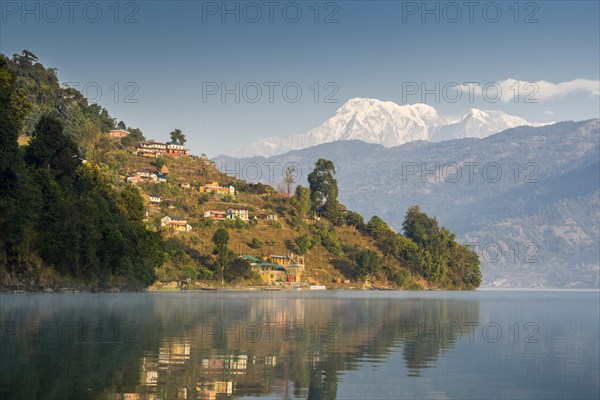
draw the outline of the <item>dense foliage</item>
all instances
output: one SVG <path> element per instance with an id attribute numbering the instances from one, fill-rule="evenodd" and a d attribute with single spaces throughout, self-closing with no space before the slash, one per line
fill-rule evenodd
<path id="1" fill-rule="evenodd" d="M 330 160 L 319 159 L 314 169 L 308 177 L 313 208 L 334 225 L 338 226 L 343 222 L 358 229 L 366 229 L 384 255 L 384 259 L 370 249 L 360 249 L 350 254 L 355 275 L 366 283 L 370 277 L 385 272 L 392 281 L 403 282 L 408 278 L 406 270 L 392 269 L 385 265 L 385 259 L 394 259 L 414 273 L 421 276 L 436 286 L 460 289 L 470 289 L 478 287 L 481 281 L 481 275 L 478 256 L 470 249 L 456 242 L 456 236 L 445 228 L 440 228 L 436 219 L 428 216 L 417 206 L 409 207 L 403 225 L 404 235 L 395 233 L 385 221 L 377 216 L 373 216 L 366 225 L 361 215 L 352 211 L 342 212 L 342 208 L 337 199 L 338 191 L 334 165 Z M 333 255 L 338 257 L 342 255 L 341 246 L 337 238 L 335 229 L 318 224 L 312 227 L 313 240 L 321 244 Z M 303 188 L 299 186 L 294 197 L 294 204 L 298 214 L 302 215 L 305 207 Z M 307 238 L 296 242 L 301 253 L 307 251 Z"/>
<path id="2" fill-rule="evenodd" d="M 63 124 L 65 135 L 73 139 L 87 159 L 92 159 L 96 151 L 106 143 L 106 136 L 102 134 L 116 128 L 129 130 L 130 135 L 122 139 L 124 144 L 130 145 L 145 139 L 142 133 L 138 128 L 128 127 L 122 120 L 117 124 L 115 119 L 111 117 L 106 109 L 95 103 L 90 103 L 86 97 L 78 89 L 86 90 L 86 85 L 80 87 L 76 82 L 71 87 L 60 84 L 56 69 L 44 67 L 38 60 L 36 55 L 27 50 L 23 50 L 22 54 L 14 54 L 11 59 L 6 59 L 8 66 L 15 74 L 15 83 L 17 90 L 24 98 L 28 108 L 18 110 L 24 119 L 19 132 L 31 136 L 42 116 L 51 116 L 57 119 Z M 185 136 L 181 134 L 179 138 L 185 142 Z"/>
<path id="3" fill-rule="evenodd" d="M 26 115 L 23 127 L 25 133 L 31 134 L 34 130 L 37 123 L 43 115 L 51 115 L 61 120 L 65 127 L 64 133 L 68 136 L 79 137 L 85 129 L 99 129 L 103 132 L 107 132 L 115 127 L 115 120 L 109 115 L 107 110 L 96 104 L 89 104 L 87 99 L 77 88 L 61 86 L 59 82 L 56 69 L 44 67 L 33 53 L 25 50 L 20 54 L 15 54 L 8 62 L 10 67 L 16 74 L 15 87 L 22 89 L 26 95 L 27 101 L 32 106 L 30 112 Z"/>
<path id="4" fill-rule="evenodd" d="M 0 99 L 0 140 L 7 157 L 2 157 L 2 173 L 0 197 L 0 226 L 3 233 L 0 239 L 0 265 L 4 279 L 35 276 L 35 270 L 45 267 L 53 268 L 62 275 L 81 279 L 101 286 L 120 282 L 126 286 L 143 287 L 155 281 L 154 270 L 162 261 L 161 240 L 159 234 L 148 231 L 143 223 L 144 205 L 140 193 L 131 187 L 120 191 L 111 187 L 98 167 L 91 163 L 83 164 L 78 148 L 72 137 L 66 133 L 61 119 L 50 115 L 42 115 L 31 132 L 31 141 L 23 153 L 18 146 L 18 137 L 24 123 L 23 95 L 17 88 L 16 75 L 7 59 L 0 56 L 0 82 L 2 89 Z M 32 55 L 27 58 L 18 62 L 30 62 Z"/>
<path id="5" fill-rule="evenodd" d="M 481 275 L 478 256 L 469 248 L 456 242 L 455 235 L 451 233 L 445 228 L 440 228 L 436 219 L 431 218 L 421 211 L 417 205 L 408 209 L 403 226 L 404 236 L 396 233 L 380 218 L 374 215 L 365 227 L 371 235 L 377 242 L 379 247 L 387 256 L 395 258 L 405 264 L 414 272 L 419 274 L 429 281 L 441 287 L 464 289 L 470 289 L 478 287 L 481 281 Z"/>
<path id="6" fill-rule="evenodd" d="M 328 219 L 336 226 L 340 226 L 343 222 L 343 218 L 337 198 L 339 190 L 335 176 L 336 170 L 332 161 L 324 159 L 320 159 L 316 162 L 314 170 L 308 176 L 309 187 L 311 192 L 311 199 L 314 210 Z"/>

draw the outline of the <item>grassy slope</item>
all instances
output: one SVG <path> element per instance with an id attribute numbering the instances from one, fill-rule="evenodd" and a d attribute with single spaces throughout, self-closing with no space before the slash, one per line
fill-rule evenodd
<path id="1" fill-rule="evenodd" d="M 167 183 L 149 183 L 136 185 L 146 197 L 150 194 L 159 194 L 163 199 L 170 200 L 170 205 L 153 206 L 148 204 L 149 215 L 148 224 L 152 229 L 159 229 L 161 218 L 166 215 L 184 217 L 193 228 L 190 233 L 161 230 L 165 239 L 174 238 L 184 245 L 186 256 L 179 260 L 168 260 L 158 273 L 163 282 L 158 283 L 157 287 L 165 286 L 169 280 L 179 279 L 183 267 L 190 266 L 196 269 L 209 266 L 213 261 L 211 237 L 222 222 L 215 221 L 209 225 L 201 218 L 205 210 L 224 210 L 232 206 L 249 207 L 251 217 L 258 214 L 275 214 L 279 217 L 277 222 L 262 220 L 244 224 L 242 228 L 229 227 L 230 240 L 228 247 L 237 254 L 247 254 L 259 257 L 274 254 L 283 255 L 299 251 L 295 245 L 295 239 L 305 234 L 310 234 L 310 223 L 306 222 L 298 226 L 293 226 L 291 219 L 293 215 L 291 200 L 279 195 L 261 195 L 242 192 L 228 201 L 223 195 L 206 195 L 199 192 L 198 187 L 210 181 L 217 181 L 222 185 L 234 184 L 235 179 L 216 170 L 209 160 L 193 157 L 164 156 L 169 171 Z M 331 287 L 362 287 L 362 282 L 358 282 L 354 274 L 351 262 L 347 256 L 335 257 L 321 245 L 317 245 L 305 254 L 306 269 L 302 281 L 312 284 L 322 284 Z M 137 169 L 156 171 L 153 158 L 137 156 L 132 148 L 123 148 L 117 140 L 111 140 L 110 147 L 103 157 L 117 185 L 122 187 L 126 175 Z M 352 227 L 344 226 L 335 228 L 342 249 L 358 247 L 375 251 L 382 257 L 386 257 L 377 247 L 375 241 L 365 232 Z M 78 282 L 58 276 L 52 268 L 45 268 L 42 273 L 65 287 L 86 287 L 84 282 Z M 430 288 L 427 281 L 418 276 L 411 276 L 405 288 Z M 370 279 L 372 285 L 395 287 L 394 283 L 386 281 L 385 276 Z M 385 259 L 387 265 L 394 269 L 404 269 L 395 259 Z M 118 169 L 110 162 L 119 156 L 126 161 Z M 264 243 L 258 248 L 252 245 L 253 239 L 258 239 Z M 189 189 L 181 188 L 179 183 L 189 183 L 193 186 Z M 28 141 L 20 137 L 20 146 L 26 145 Z M 199 286 L 212 285 L 216 282 L 202 282 Z M 259 282 L 241 282 L 241 284 L 255 284 Z"/>
<path id="2" fill-rule="evenodd" d="M 187 246 L 187 252 L 198 265 L 205 266 L 210 262 L 213 245 L 210 238 L 221 223 L 216 221 L 209 227 L 201 221 L 203 212 L 209 210 L 224 210 L 231 206 L 244 206 L 250 208 L 250 215 L 277 213 L 279 217 L 277 223 L 261 220 L 255 224 L 247 223 L 244 229 L 229 228 L 230 238 L 229 247 L 238 254 L 248 254 L 256 256 L 275 254 L 287 254 L 295 249 L 295 239 L 309 232 L 309 222 L 299 227 L 293 227 L 290 222 L 292 216 L 291 201 L 277 196 L 268 196 L 244 193 L 239 193 L 232 201 L 226 202 L 224 196 L 211 195 L 208 201 L 200 205 L 198 200 L 203 196 L 198 190 L 198 186 L 210 181 L 219 181 L 220 185 L 233 183 L 233 178 L 223 174 L 214 168 L 209 161 L 194 158 L 165 156 L 169 172 L 168 179 L 170 184 L 142 184 L 137 186 L 146 194 L 157 193 L 174 202 L 170 209 L 164 206 L 150 208 L 149 222 L 156 225 L 162 216 L 167 215 L 186 218 L 193 228 L 192 233 L 164 232 L 166 237 L 175 236 Z M 350 261 L 344 256 L 336 258 L 322 246 L 318 244 L 305 255 L 306 270 L 303 278 L 310 283 L 331 286 L 362 286 L 355 279 Z M 367 234 L 352 227 L 343 226 L 335 229 L 342 247 L 357 247 L 371 249 L 384 256 L 377 248 L 372 238 Z M 126 165 L 126 170 L 145 169 L 156 170 L 151 164 L 155 159 L 136 156 L 129 149 Z M 413 276 L 411 287 L 427 287 L 426 282 Z M 250 245 L 255 238 L 265 243 L 259 249 Z M 394 268 L 402 268 L 396 260 L 387 260 L 388 265 Z M 393 286 L 393 284 L 376 278 L 373 283 L 380 285 Z M 179 184 L 185 182 L 192 184 L 192 189 L 181 189 Z M 342 284 L 335 283 L 341 279 Z M 350 283 L 344 284 L 347 279 Z"/>

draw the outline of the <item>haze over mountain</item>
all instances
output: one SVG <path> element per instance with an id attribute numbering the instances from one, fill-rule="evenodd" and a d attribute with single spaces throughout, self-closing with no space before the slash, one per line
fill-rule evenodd
<path id="1" fill-rule="evenodd" d="M 286 163 L 297 165 L 302 173 L 298 181 L 306 186 L 306 174 L 317 159 L 326 158 L 335 162 L 340 190 L 340 202 L 366 216 L 379 215 L 400 232 L 403 218 L 409 205 L 419 204 L 425 212 L 436 215 L 441 225 L 455 231 L 462 242 L 477 242 L 485 284 L 501 286 L 556 287 L 599 287 L 600 221 L 600 119 L 579 122 L 565 122 L 539 127 L 517 127 L 481 139 L 466 138 L 436 143 L 417 141 L 391 148 L 356 140 L 347 140 L 324 144 L 268 158 L 258 157 L 239 159 L 224 156 L 215 160 L 221 169 L 256 176 L 256 166 L 262 167 L 261 180 L 276 185 L 282 180 L 281 172 Z M 276 177 L 270 177 L 271 168 L 276 172 Z"/>
<path id="2" fill-rule="evenodd" d="M 492 111 L 473 109 L 467 111 L 459 118 L 441 117 L 433 107 L 422 103 L 401 106 L 393 102 L 364 98 L 354 98 L 349 100 L 338 109 L 335 115 L 319 126 L 307 132 L 286 138 L 273 137 L 265 138 L 228 152 L 228 155 L 236 157 L 261 156 L 271 156 L 330 142 L 348 140 L 360 140 L 367 143 L 381 144 L 386 147 L 391 147 L 417 140 L 422 140 L 435 142 L 445 140 L 463 138 L 482 138 L 509 128 L 526 125 L 541 125 L 531 123 L 519 117 L 509 115 L 501 111 Z"/>

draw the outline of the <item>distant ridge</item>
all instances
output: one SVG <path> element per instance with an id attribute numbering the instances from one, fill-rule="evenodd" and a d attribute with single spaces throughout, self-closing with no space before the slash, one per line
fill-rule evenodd
<path id="1" fill-rule="evenodd" d="M 540 127 L 521 126 L 482 138 L 467 138 L 437 142 L 415 141 L 391 148 L 356 140 L 346 140 L 327 143 L 267 158 L 259 157 L 240 159 L 221 157 L 216 159 L 217 166 L 248 165 L 264 165 L 262 178 L 273 185 L 282 181 L 281 168 L 274 169 L 278 175 L 269 180 L 268 165 L 284 166 L 291 162 L 302 172 L 299 183 L 305 184 L 306 174 L 317 159 L 325 157 L 335 162 L 340 188 L 340 201 L 350 209 L 357 211 L 365 216 L 379 215 L 400 232 L 406 208 L 418 203 L 426 213 L 435 214 L 441 225 L 456 233 L 460 241 L 481 243 L 478 247 L 485 285 L 512 287 L 600 287 L 600 269 L 598 255 L 600 251 L 600 231 L 598 227 L 600 212 L 600 119 L 576 122 L 566 121 Z M 492 249 L 501 248 L 501 258 L 495 261 Z M 474 165 L 471 180 L 467 164 Z M 456 175 L 457 165 L 461 169 L 462 175 Z M 501 172 L 496 181 L 495 168 Z M 485 172 L 486 165 L 494 167 Z"/>
<path id="2" fill-rule="evenodd" d="M 321 125 L 309 131 L 286 138 L 272 137 L 264 138 L 226 153 L 232 157 L 272 156 L 321 144 L 346 140 L 360 140 L 367 143 L 381 144 L 386 147 L 392 147 L 417 140 L 422 140 L 434 142 L 462 138 L 483 138 L 507 129 L 519 126 L 536 126 L 543 125 L 531 123 L 520 117 L 512 116 L 500 111 L 469 109 L 459 119 L 451 119 L 440 116 L 434 107 L 425 104 L 399 105 L 393 102 L 366 98 L 352 98 L 342 105 L 335 114 Z"/>

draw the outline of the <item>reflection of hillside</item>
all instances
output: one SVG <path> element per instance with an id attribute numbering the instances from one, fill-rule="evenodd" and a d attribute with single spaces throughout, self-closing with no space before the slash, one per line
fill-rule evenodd
<path id="1" fill-rule="evenodd" d="M 428 299 L 368 298 L 357 299 L 341 298 L 288 297 L 283 295 L 267 298 L 203 297 L 201 302 L 171 308 L 161 302 L 153 317 L 162 321 L 162 326 L 174 327 L 163 334 L 154 350 L 146 351 L 140 362 L 142 373 L 132 392 L 147 398 L 188 398 L 212 399 L 272 393 L 282 397 L 335 398 L 339 374 L 344 371 L 356 369 L 363 359 L 381 363 L 394 348 L 402 348 L 406 365 L 411 375 L 418 375 L 420 369 L 433 365 L 439 355 L 453 346 L 453 342 L 443 335 L 435 335 L 432 327 L 478 321 L 477 302 Z M 106 391 L 125 393 L 115 388 Z"/>
<path id="2" fill-rule="evenodd" d="M 30 294 L 23 296 L 3 297 L 0 305 L 2 329 L 6 329 L 9 324 L 17 328 L 16 335 L 3 337 L 0 353 L 0 376 L 7 379 L 12 388 L 17 388 L 22 399 L 42 398 L 47 399 L 80 399 L 93 398 L 96 394 L 87 388 L 103 388 L 109 381 L 130 382 L 139 381 L 140 357 L 146 348 L 155 348 L 151 332 L 159 332 L 160 326 L 153 325 L 154 320 L 143 333 L 135 328 L 140 326 L 144 314 L 152 314 L 152 305 L 142 296 L 133 294 L 109 295 L 62 294 L 58 295 Z M 95 328 L 100 329 L 99 334 L 94 333 Z M 140 340 L 140 335 L 145 335 L 144 341 Z M 125 387 L 135 387 L 127 383 Z"/>

